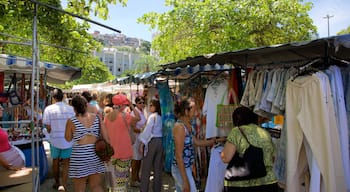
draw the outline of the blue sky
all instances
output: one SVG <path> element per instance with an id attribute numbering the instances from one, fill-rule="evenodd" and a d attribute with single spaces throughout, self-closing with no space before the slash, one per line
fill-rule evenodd
<path id="1" fill-rule="evenodd" d="M 170 9 L 164 5 L 164 0 L 128 0 L 126 7 L 123 7 L 119 4 L 109 6 L 109 20 L 103 20 L 93 17 L 92 20 L 96 21 L 122 31 L 122 33 L 129 37 L 141 38 L 145 40 L 151 41 L 152 37 L 152 33 L 147 25 L 139 24 L 135 21 L 144 14 L 152 11 L 161 13 Z M 309 13 L 315 24 L 317 26 L 320 37 L 328 37 L 328 30 L 327 19 L 324 18 L 327 14 L 333 16 L 329 20 L 330 36 L 336 35 L 337 32 L 350 26 L 350 0 L 311 0 L 314 4 L 313 9 Z M 116 32 L 98 26 L 98 25 L 91 24 L 91 33 L 95 30 L 99 31 L 103 34 L 111 34 Z"/>

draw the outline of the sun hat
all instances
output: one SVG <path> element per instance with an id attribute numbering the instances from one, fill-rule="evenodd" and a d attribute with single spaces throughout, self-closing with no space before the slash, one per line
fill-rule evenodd
<path id="1" fill-rule="evenodd" d="M 131 102 L 127 99 L 126 95 L 122 94 L 116 94 L 118 95 L 113 96 L 112 101 L 114 105 L 124 105 L 122 104 L 126 105 L 129 105 L 130 103 Z"/>

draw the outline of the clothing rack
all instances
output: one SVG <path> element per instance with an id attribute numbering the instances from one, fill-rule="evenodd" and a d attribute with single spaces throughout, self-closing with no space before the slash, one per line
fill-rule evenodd
<path id="1" fill-rule="evenodd" d="M 299 66 L 299 70 L 304 70 L 309 67 L 313 65 L 313 64 L 318 62 L 323 60 L 321 58 L 317 58 L 308 63 L 300 67 Z"/>
<path id="2" fill-rule="evenodd" d="M 347 60 L 340 59 L 334 56 L 330 56 L 330 59 L 333 60 L 341 62 L 341 63 L 349 65 L 350 63 L 350 61 L 345 61 Z"/>
<path id="3" fill-rule="evenodd" d="M 312 61 L 320 58 L 312 58 L 314 59 L 300 60 L 295 60 L 279 62 L 275 62 L 267 64 L 257 65 L 249 65 L 244 68 L 251 68 L 259 70 L 263 70 L 266 69 L 266 70 L 270 69 L 279 68 L 283 68 L 298 67 L 306 65 L 310 62 L 310 60 Z"/>
<path id="4" fill-rule="evenodd" d="M 216 76 L 207 83 L 210 84 L 217 81 L 218 80 L 223 78 L 223 76 L 221 74 L 225 71 L 221 71 L 217 74 L 214 75 Z"/>

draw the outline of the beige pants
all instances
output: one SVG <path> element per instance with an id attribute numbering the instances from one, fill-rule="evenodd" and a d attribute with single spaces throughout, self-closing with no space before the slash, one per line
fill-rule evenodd
<path id="1" fill-rule="evenodd" d="M 286 114 L 287 144 L 287 191 L 289 192 L 293 191 L 297 192 L 301 191 L 302 184 L 299 179 L 302 178 L 303 169 L 307 166 L 306 156 L 304 148 L 303 139 L 307 140 L 310 146 L 313 155 L 317 162 L 321 175 L 317 175 L 310 173 L 312 177 L 321 177 L 326 191 L 345 191 L 345 181 L 341 157 L 338 130 L 337 132 L 333 103 L 331 98 L 329 82 L 327 78 L 320 78 L 315 75 L 310 76 L 297 77 L 294 81 L 288 81 L 286 89 Z"/>

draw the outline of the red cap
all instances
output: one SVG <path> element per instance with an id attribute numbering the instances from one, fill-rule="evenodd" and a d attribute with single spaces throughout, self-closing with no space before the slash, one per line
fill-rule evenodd
<path id="1" fill-rule="evenodd" d="M 124 94 L 119 94 L 114 96 L 113 95 L 112 101 L 114 105 L 124 105 L 122 104 L 126 105 L 129 105 L 130 103 L 130 102 Z"/>

